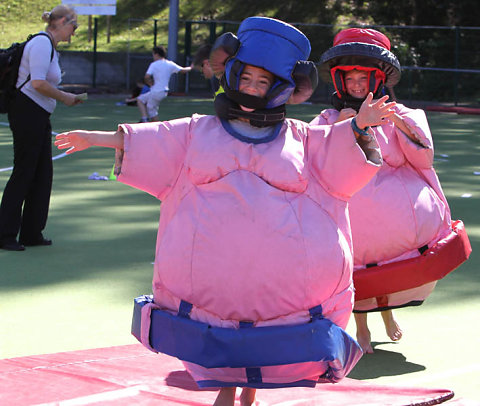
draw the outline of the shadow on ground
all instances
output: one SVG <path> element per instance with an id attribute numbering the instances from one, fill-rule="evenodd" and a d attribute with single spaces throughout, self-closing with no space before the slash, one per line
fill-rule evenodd
<path id="1" fill-rule="evenodd" d="M 395 343 L 387 342 L 372 342 L 374 349 L 374 354 L 366 354 L 362 357 L 353 370 L 348 376 L 349 378 L 362 380 L 369 379 L 373 379 L 386 376 L 397 376 L 425 370 L 425 366 L 406 361 L 406 357 L 401 353 L 379 349 L 375 349 L 376 346 L 389 344 L 391 345 L 395 345 Z"/>

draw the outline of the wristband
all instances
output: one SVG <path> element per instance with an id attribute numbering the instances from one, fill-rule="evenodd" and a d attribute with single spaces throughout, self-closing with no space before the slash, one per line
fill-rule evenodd
<path id="1" fill-rule="evenodd" d="M 362 136 L 370 136 L 369 132 L 368 134 L 368 129 L 370 129 L 370 127 L 368 126 L 363 130 L 361 130 L 358 126 L 356 122 L 356 117 L 354 117 L 351 122 L 351 126 L 353 130 L 353 131 Z"/>

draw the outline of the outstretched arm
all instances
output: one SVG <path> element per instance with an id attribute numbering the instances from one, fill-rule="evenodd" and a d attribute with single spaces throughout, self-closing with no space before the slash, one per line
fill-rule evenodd
<path id="1" fill-rule="evenodd" d="M 195 68 L 194 67 L 193 62 L 190 66 L 186 67 L 182 67 L 180 71 L 178 72 L 183 73 L 187 73 L 191 71 L 193 71 L 191 70 Z"/>
<path id="2" fill-rule="evenodd" d="M 75 152 L 84 150 L 92 146 L 98 146 L 123 149 L 124 143 L 124 134 L 122 130 L 108 132 L 104 131 L 93 131 L 76 130 L 63 133 L 57 135 L 54 144 L 59 150 L 67 149 L 66 154 L 70 154 Z"/>

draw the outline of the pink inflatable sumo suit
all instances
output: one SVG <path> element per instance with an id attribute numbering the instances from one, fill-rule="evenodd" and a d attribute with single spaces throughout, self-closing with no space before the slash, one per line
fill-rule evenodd
<path id="1" fill-rule="evenodd" d="M 354 280 L 358 280 L 354 311 L 385 310 L 391 308 L 421 304 L 434 288 L 437 281 L 468 258 L 471 248 L 461 222 L 457 222 L 452 226 L 450 210 L 433 166 L 433 141 L 424 110 L 408 108 L 397 103 L 395 110 L 416 140 L 410 138 L 390 121 L 373 129 L 380 146 L 384 162 L 381 169 L 370 182 L 349 201 L 349 210 L 354 250 Z M 324 110 L 311 124 L 334 124 L 343 108 L 358 109 L 363 99 L 354 98 L 346 90 L 344 73 L 353 69 L 363 71 L 367 76 L 369 90 L 378 98 L 382 95 L 383 84 L 392 88 L 400 78 L 400 63 L 390 51 L 390 40 L 380 32 L 369 29 L 350 28 L 339 32 L 334 40 L 334 45 L 321 56 L 320 74 L 325 81 L 332 81 L 336 91 L 331 98 L 335 109 Z M 432 267 L 431 261 L 438 261 Z"/>
<path id="2" fill-rule="evenodd" d="M 154 307 L 176 314 L 183 303 L 187 302 L 193 305 L 189 311 L 191 319 L 213 326 L 238 329 L 243 321 L 249 321 L 256 327 L 307 324 L 311 316 L 308 310 L 321 304 L 323 316 L 342 328 L 346 327 L 352 308 L 352 262 L 350 229 L 347 217 L 347 200 L 377 172 L 381 160 L 373 137 L 368 152 L 371 162 L 356 142 L 349 120 L 331 127 L 310 126 L 303 122 L 289 119 L 284 121 L 277 137 L 268 143 L 253 144 L 236 139 L 225 130 L 218 117 L 193 115 L 193 117 L 151 124 L 123 125 L 125 148 L 119 181 L 148 192 L 163 202 L 157 240 L 153 285 Z M 315 384 L 328 368 L 327 362 L 305 362 L 288 365 L 265 366 L 261 368 L 261 383 L 254 385 L 243 368 L 206 368 L 194 363 L 186 363 L 187 369 L 201 386 L 246 386 L 265 387 Z M 149 348 L 149 309 L 142 316 L 143 341 Z M 361 355 L 360 351 L 355 357 L 352 367 Z"/>
<path id="3" fill-rule="evenodd" d="M 252 16 L 241 23 L 237 37 L 231 33 L 224 34 L 215 42 L 210 58 L 213 71 L 222 73 L 221 84 L 225 92 L 215 98 L 216 116 L 195 116 L 165 122 L 121 126 L 125 136 L 120 181 L 150 193 L 162 201 L 153 278 L 153 297 L 139 297 L 135 302 L 132 332 L 147 348 L 179 357 L 200 387 L 240 387 L 267 388 L 297 386 L 314 386 L 318 382 L 336 382 L 348 374 L 362 354 L 361 347 L 344 331 L 353 307 L 351 231 L 347 211 L 347 201 L 373 177 L 382 163 L 377 141 L 372 135 L 357 140 L 352 129 L 352 119 L 332 126 L 311 126 L 303 122 L 285 118 L 285 102 L 299 103 L 309 98 L 318 83 L 316 64 L 305 60 L 311 51 L 308 39 L 294 27 L 277 20 Z M 241 91 L 238 83 L 245 80 L 251 87 L 252 67 L 273 73 L 263 97 Z"/>
<path id="4" fill-rule="evenodd" d="M 448 205 L 433 167 L 433 144 L 428 124 L 423 111 L 410 109 L 398 103 L 395 109 L 420 142 L 416 144 L 390 122 L 374 128 L 375 133 L 381 149 L 384 162 L 380 170 L 370 182 L 349 201 L 349 209 L 354 247 L 354 262 L 356 272 L 373 264 L 377 265 L 409 259 L 420 255 L 422 251 L 448 235 L 451 230 L 451 219 Z M 430 282 L 417 288 L 393 293 L 389 295 L 356 301 L 354 310 L 369 310 L 407 305 L 420 304 L 432 291 L 437 282 Z M 322 112 L 311 124 L 330 124 L 336 122 L 339 112 L 333 109 L 329 109 Z"/>

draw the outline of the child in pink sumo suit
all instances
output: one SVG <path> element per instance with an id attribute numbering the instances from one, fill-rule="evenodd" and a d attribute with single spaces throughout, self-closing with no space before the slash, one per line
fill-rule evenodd
<path id="1" fill-rule="evenodd" d="M 359 272 L 366 268 L 416 257 L 448 234 L 452 227 L 449 207 L 433 166 L 433 141 L 424 110 L 408 108 L 398 103 L 394 108 L 395 113 L 386 121 L 373 129 L 382 151 L 383 165 L 371 180 L 349 202 L 349 212 L 353 237 L 354 257 L 354 271 Z M 384 84 L 391 87 L 400 80 L 400 66 L 396 57 L 390 51 L 390 42 L 386 36 L 373 29 L 352 28 L 339 32 L 334 40 L 334 46 L 322 55 L 320 73 L 325 81 L 333 81 L 336 90 L 331 99 L 335 108 L 322 111 L 310 124 L 338 124 L 354 116 L 369 92 L 373 92 L 375 98 L 380 97 Z M 371 337 L 367 324 L 367 311 L 381 311 L 387 334 L 394 342 L 402 337 L 402 330 L 394 317 L 391 309 L 404 306 L 420 305 L 434 288 L 436 280 L 418 287 L 378 297 L 355 301 L 354 310 L 357 327 L 357 339 L 365 353 L 372 353 Z"/>
<path id="2" fill-rule="evenodd" d="M 201 387 L 221 387 L 215 405 L 234 405 L 235 387 L 243 387 L 240 404 L 253 405 L 256 389 L 295 386 L 315 386 L 316 382 L 338 381 L 351 370 L 362 354 L 358 344 L 343 332 L 352 311 L 352 247 L 347 211 L 347 201 L 373 177 L 382 164 L 377 142 L 372 135 L 360 136 L 361 129 L 379 123 L 393 113 L 393 103 L 385 103 L 385 97 L 372 104 L 371 94 L 354 118 L 329 126 L 313 126 L 298 120 L 285 118 L 285 102 L 299 103 L 309 98 L 316 86 L 317 72 L 314 63 L 305 61 L 311 51 L 308 39 L 294 27 L 274 19 L 253 16 L 242 23 L 236 36 L 228 32 L 218 39 L 212 52 L 211 62 L 225 90 L 215 101 L 217 116 L 200 115 L 163 122 L 121 125 L 116 132 L 72 131 L 58 135 L 55 144 L 70 153 L 95 145 L 116 148 L 119 153 L 117 173 L 119 181 L 150 193 L 163 202 L 156 246 L 153 285 L 153 301 L 141 309 L 141 340 L 148 348 L 172 354 L 185 361 L 186 368 Z M 287 351 L 271 355 L 277 360 L 263 359 L 269 345 L 258 351 L 258 360 L 212 364 L 211 359 L 202 360 L 205 348 L 192 358 L 152 344 L 152 336 L 168 337 L 183 322 L 206 327 L 204 340 L 213 331 L 242 334 L 276 332 L 271 341 L 272 347 L 281 342 L 288 347 Z M 310 353 L 341 350 L 340 359 L 295 358 L 294 352 L 303 351 L 303 346 L 294 344 L 299 334 L 282 335 L 297 327 L 309 326 L 314 313 L 343 334 L 340 341 L 310 346 Z M 252 343 L 239 353 L 226 338 L 213 356 L 245 358 Z M 167 327 L 156 329 L 154 315 L 170 319 Z M 313 327 L 307 334 L 316 334 Z"/>

